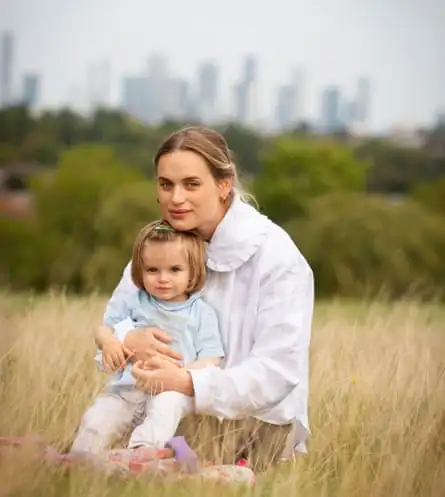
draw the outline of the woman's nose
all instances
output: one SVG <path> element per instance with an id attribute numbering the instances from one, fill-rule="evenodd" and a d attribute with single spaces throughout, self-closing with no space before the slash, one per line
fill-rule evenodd
<path id="1" fill-rule="evenodd" d="M 185 198 L 183 189 L 180 187 L 176 187 L 173 189 L 172 202 L 176 204 L 180 204 L 184 202 Z"/>

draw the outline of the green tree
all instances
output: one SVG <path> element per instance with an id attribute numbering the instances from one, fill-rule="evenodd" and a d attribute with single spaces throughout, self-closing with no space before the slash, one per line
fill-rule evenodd
<path id="1" fill-rule="evenodd" d="M 26 134 L 30 132 L 34 128 L 35 124 L 27 106 L 13 106 L 0 111 L 0 141 L 18 147 Z"/>
<path id="2" fill-rule="evenodd" d="M 263 157 L 263 165 L 262 172 L 255 180 L 253 184 L 255 194 L 261 208 L 269 216 L 277 222 L 283 222 L 306 213 L 308 203 L 310 199 L 332 192 L 360 191 L 364 189 L 366 166 L 355 159 L 350 148 L 330 141 L 319 141 L 307 139 L 294 139 L 286 137 L 277 140 L 274 145 Z"/>
<path id="3" fill-rule="evenodd" d="M 396 145 L 382 140 L 373 139 L 365 142 L 356 148 L 357 157 L 368 161 L 370 165 L 366 179 L 367 187 L 367 191 L 374 193 L 393 194 L 408 194 L 411 189 L 418 183 L 431 179 L 432 174 L 437 175 L 434 169 L 434 163 L 425 151 Z"/>
<path id="4" fill-rule="evenodd" d="M 83 288 L 82 269 L 94 250 L 98 241 L 98 231 L 94 221 L 103 203 L 124 185 L 142 180 L 142 176 L 133 170 L 127 168 L 117 160 L 111 149 L 103 146 L 82 146 L 68 151 L 63 154 L 56 170 L 42 173 L 31 181 L 36 213 L 44 244 L 45 258 L 49 265 L 45 270 L 48 275 L 48 281 L 57 286 L 64 286 L 77 290 Z"/>
<path id="5" fill-rule="evenodd" d="M 14 146 L 4 142 L 0 142 L 0 167 L 2 166 L 9 165 L 14 162 L 18 161 L 20 157 L 20 152 L 18 148 Z"/>
<path id="6" fill-rule="evenodd" d="M 413 294 L 430 297 L 441 293 L 445 296 L 445 225 L 440 217 L 412 201 L 395 202 L 385 197 L 356 194 L 331 194 L 312 200 L 309 205 L 308 216 L 304 219 L 289 221 L 284 226 L 309 261 L 314 270 L 318 294 L 323 296 L 374 297 L 381 292 L 390 297 L 397 297 Z"/>
<path id="7" fill-rule="evenodd" d="M 91 257 L 83 268 L 83 276 L 86 290 L 99 290 L 110 291 L 115 287 L 121 276 L 123 269 L 130 259 L 135 238 L 140 229 L 146 224 L 159 218 L 160 214 L 157 202 L 155 183 L 147 181 L 142 181 L 138 183 L 130 183 L 117 191 L 103 202 L 94 221 L 95 228 L 97 233 L 97 244 Z"/>
<path id="8" fill-rule="evenodd" d="M 253 132 L 235 124 L 232 124 L 224 129 L 220 130 L 223 134 L 235 156 L 234 159 L 241 172 L 247 175 L 255 175 L 259 173 L 261 168 L 260 161 L 260 154 L 264 146 L 264 138 Z"/>
<path id="9" fill-rule="evenodd" d="M 59 153 L 59 147 L 52 137 L 39 131 L 35 131 L 28 134 L 23 138 L 20 149 L 20 155 L 22 160 L 35 162 L 46 165 L 51 165 L 56 164 Z"/>
<path id="10" fill-rule="evenodd" d="M 13 290 L 21 290 L 31 288 L 43 290 L 46 284 L 46 276 L 42 270 L 42 266 L 46 266 L 45 255 L 42 249 L 42 242 L 43 238 L 34 220 L 30 219 L 12 219 L 0 217 L 0 245 L 2 248 L 2 255 L 0 259 L 0 285 L 9 287 Z"/>

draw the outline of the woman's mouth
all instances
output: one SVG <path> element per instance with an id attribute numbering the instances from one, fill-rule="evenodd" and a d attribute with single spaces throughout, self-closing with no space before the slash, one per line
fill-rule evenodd
<path id="1" fill-rule="evenodd" d="M 176 219 L 183 219 L 187 214 L 191 212 L 190 210 L 182 209 L 173 209 L 175 210 L 170 210 L 169 212 L 172 217 Z"/>

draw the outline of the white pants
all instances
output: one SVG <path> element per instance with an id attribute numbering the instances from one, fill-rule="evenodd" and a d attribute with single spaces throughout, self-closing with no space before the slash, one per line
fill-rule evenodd
<path id="1" fill-rule="evenodd" d="M 182 418 L 193 411 L 193 402 L 191 398 L 176 392 L 165 392 L 155 396 L 150 396 L 139 390 L 131 387 L 127 389 L 119 388 L 106 392 L 98 396 L 93 404 L 86 412 L 83 417 L 76 438 L 70 451 L 75 452 L 87 452 L 99 455 L 109 449 L 113 439 L 122 436 L 129 425 L 136 426 L 131 436 L 128 447 L 146 446 L 156 448 L 164 448 L 167 441 L 174 436 Z"/>

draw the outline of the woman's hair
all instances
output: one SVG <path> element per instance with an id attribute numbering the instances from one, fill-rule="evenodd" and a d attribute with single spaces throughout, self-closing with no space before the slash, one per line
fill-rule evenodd
<path id="1" fill-rule="evenodd" d="M 190 276 L 189 286 L 187 289 L 188 294 L 194 293 L 202 289 L 206 280 L 206 253 L 204 241 L 199 235 L 189 231 L 177 231 L 164 221 L 155 221 L 143 227 L 138 234 L 135 240 L 133 247 L 131 271 L 131 276 L 134 283 L 139 289 L 144 290 L 143 277 L 143 262 L 142 258 L 143 250 L 147 242 L 152 243 L 165 244 L 170 242 L 179 240 L 182 244 L 187 262 L 189 266 Z"/>
<path id="2" fill-rule="evenodd" d="M 200 126 L 189 126 L 181 129 L 169 135 L 160 145 L 155 155 L 154 160 L 155 169 L 157 168 L 159 160 L 165 154 L 178 150 L 185 150 L 194 152 L 202 157 L 206 162 L 212 175 L 216 180 L 233 179 L 234 191 L 237 192 L 242 200 L 248 203 L 255 203 L 255 198 L 244 190 L 239 179 L 236 166 L 233 160 L 233 156 L 224 137 L 216 130 Z"/>

